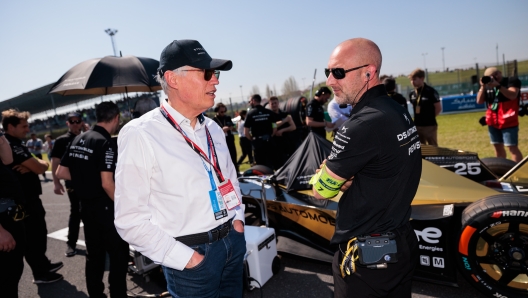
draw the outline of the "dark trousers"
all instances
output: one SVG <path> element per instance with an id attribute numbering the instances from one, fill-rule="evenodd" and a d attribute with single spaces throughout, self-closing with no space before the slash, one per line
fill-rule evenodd
<path id="1" fill-rule="evenodd" d="M 347 243 L 339 244 L 340 249 L 335 253 L 332 265 L 334 281 L 334 297 L 392 297 L 396 298 L 405 297 L 411 297 L 412 283 L 412 277 L 416 266 L 418 262 L 418 244 L 416 236 L 409 222 L 408 224 L 393 231 L 396 235 L 398 263 L 388 264 L 388 269 L 369 269 L 358 265 L 359 261 L 356 262 L 356 272 L 350 276 L 346 275 L 342 279 L 339 267 L 343 257 L 342 251 L 346 251 Z"/>
<path id="2" fill-rule="evenodd" d="M 233 135 L 229 135 L 231 136 L 226 136 L 226 141 L 228 149 L 230 153 L 230 155 L 232 162 L 236 169 L 238 174 L 237 154 L 234 137 Z"/>
<path id="3" fill-rule="evenodd" d="M 70 202 L 70 213 L 68 225 L 68 233 L 67 237 L 68 239 L 67 244 L 69 247 L 76 248 L 76 243 L 78 239 L 81 219 L 79 198 L 76 193 L 73 189 L 69 188 L 68 187 L 67 192 Z"/>
<path id="4" fill-rule="evenodd" d="M 188 269 L 178 270 L 163 266 L 162 267 L 167 283 L 168 290 L 172 297 L 217 297 L 215 298 L 227 297 L 232 298 L 243 297 L 243 261 L 246 250 L 246 245 L 244 233 L 240 233 L 232 228 L 229 232 L 227 237 L 214 242 L 191 246 L 191 248 L 204 256 L 203 261 L 193 268 Z"/>
<path id="5" fill-rule="evenodd" d="M 0 277 L 0 296 L 7 298 L 18 298 L 18 285 L 23 271 L 24 265 L 23 261 L 25 245 L 25 237 L 24 222 L 20 221 L 16 222 L 7 217 L 6 220 L 1 223 L 2 227 L 10 233 L 16 243 L 15 249 L 9 252 L 0 251 Z"/>
<path id="6" fill-rule="evenodd" d="M 272 169 L 273 169 L 273 161 L 274 147 L 274 143 L 271 137 L 268 137 L 267 140 L 262 138 L 257 138 L 251 142 L 252 144 L 254 152 L 254 157 L 257 164 L 264 165 Z"/>
<path id="7" fill-rule="evenodd" d="M 47 228 L 45 218 L 45 211 L 41 199 L 37 196 L 33 197 L 27 197 L 25 207 L 27 216 L 24 221 L 26 232 L 26 239 L 27 247 L 25 253 L 25 258 L 32 270 L 34 277 L 40 277 L 49 273 L 50 261 L 46 256 L 47 244 Z"/>
<path id="8" fill-rule="evenodd" d="M 86 246 L 86 281 L 88 294 L 92 298 L 106 297 L 104 294 L 104 288 L 103 277 L 105 269 L 106 255 L 108 253 L 110 261 L 108 283 L 109 281 L 110 296 L 114 298 L 127 297 L 127 292 L 126 277 L 128 268 L 129 250 L 128 244 L 119 236 L 114 225 L 114 209 L 111 200 L 107 198 L 111 202 L 106 206 L 96 206 L 83 204 L 83 200 L 81 200 L 81 214 L 84 225 L 84 230 Z M 93 201 L 102 199 L 92 199 Z"/>
<path id="9" fill-rule="evenodd" d="M 253 162 L 253 155 L 251 142 L 248 138 L 244 137 L 240 137 L 239 139 L 239 143 L 242 151 L 242 155 L 239 159 L 237 163 L 239 164 L 242 163 L 245 158 L 248 157 L 248 160 L 251 165 Z"/>

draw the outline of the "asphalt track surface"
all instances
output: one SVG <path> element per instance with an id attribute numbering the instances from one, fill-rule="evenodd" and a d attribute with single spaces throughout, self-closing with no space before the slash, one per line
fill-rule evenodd
<path id="1" fill-rule="evenodd" d="M 265 297 L 333 297 L 333 280 L 330 264 L 311 260 L 289 255 L 281 255 L 281 269 L 279 273 L 271 278 L 262 288 L 244 292 L 244 297 L 252 298 Z M 23 275 L 19 284 L 19 298 L 45 297 L 52 298 L 88 297 L 84 278 L 85 258 L 85 247 L 78 244 L 79 254 L 68 259 L 64 254 L 66 247 L 65 241 L 48 237 L 47 250 L 47 256 L 54 262 L 63 261 L 64 267 L 57 272 L 64 275 L 64 280 L 54 283 L 37 285 L 32 283 L 31 269 L 25 264 Z M 41 198 L 47 213 L 46 218 L 48 233 L 56 232 L 60 234 L 67 226 L 70 204 L 66 195 L 62 196 L 53 194 L 53 182 L 43 183 L 43 194 Z M 413 285 L 413 297 L 442 297 L 459 298 L 484 297 L 460 276 L 458 288 L 415 281 Z M 146 278 L 129 272 L 127 280 L 129 294 L 160 294 L 166 290 L 164 278 L 157 270 Z M 105 272 L 104 280 L 106 287 L 105 292 L 109 297 L 107 280 L 109 272 Z M 84 236 L 81 228 L 80 239 L 84 240 Z M 47 177 L 51 177 L 49 171 Z"/>

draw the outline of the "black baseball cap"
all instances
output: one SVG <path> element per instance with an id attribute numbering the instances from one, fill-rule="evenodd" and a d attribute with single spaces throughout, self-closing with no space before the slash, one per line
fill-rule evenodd
<path id="1" fill-rule="evenodd" d="M 201 69 L 230 70 L 232 67 L 232 60 L 214 59 L 210 57 L 210 56 L 199 42 L 195 40 L 175 40 L 163 49 L 161 54 L 159 64 L 158 73 L 162 76 L 166 70 L 173 70 L 183 66 L 190 66 Z"/>
<path id="2" fill-rule="evenodd" d="M 67 120 L 69 120 L 71 118 L 78 117 L 76 118 L 82 119 L 81 114 L 80 114 L 76 112 L 72 112 L 67 115 Z"/>

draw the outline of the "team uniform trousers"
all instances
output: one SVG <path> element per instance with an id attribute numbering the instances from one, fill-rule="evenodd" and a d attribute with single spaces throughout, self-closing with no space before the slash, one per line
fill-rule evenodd
<path id="1" fill-rule="evenodd" d="M 252 143 L 254 154 L 255 161 L 257 164 L 264 165 L 270 168 L 273 168 L 273 166 L 274 142 L 270 135 L 265 138 L 259 137 L 255 137 Z"/>
<path id="2" fill-rule="evenodd" d="M 224 297 L 235 298 L 243 296 L 243 266 L 241 266 L 246 250 L 246 245 L 244 234 L 238 232 L 232 227 L 227 236 L 214 242 L 191 246 L 190 247 L 199 253 L 204 255 L 204 259 L 195 267 L 188 269 L 178 270 L 162 266 L 167 283 L 168 290 L 172 297 L 182 297 L 211 298 Z"/>
<path id="3" fill-rule="evenodd" d="M 2 221 L 2 227 L 10 233 L 16 243 L 15 249 L 9 252 L 0 251 L 0 296 L 6 298 L 18 298 L 18 284 L 23 272 L 24 265 L 23 261 L 24 253 L 26 246 L 25 232 L 24 225 L 24 221 L 15 222 L 10 218 L 6 218 L 6 220 Z"/>
<path id="4" fill-rule="evenodd" d="M 248 138 L 244 137 L 240 137 L 239 139 L 239 143 L 242 151 L 242 156 L 239 158 L 238 163 L 239 164 L 243 162 L 247 155 L 249 163 L 252 164 L 253 162 L 253 155 L 251 142 Z"/>
<path id="5" fill-rule="evenodd" d="M 95 199 L 93 198 L 81 198 L 81 215 L 84 225 L 84 230 L 86 246 L 86 281 L 88 294 L 92 298 L 105 297 L 104 290 L 103 276 L 105 270 L 106 254 L 108 252 L 110 264 L 108 282 L 109 282 L 110 296 L 114 298 L 127 297 L 127 293 L 126 276 L 128 268 L 129 249 L 128 245 L 118 234 L 114 225 L 114 211 L 113 202 L 108 198 Z M 103 204 L 94 202 L 94 201 L 107 200 L 111 202 Z"/>
<path id="6" fill-rule="evenodd" d="M 67 246 L 74 248 L 76 247 L 76 243 L 78 239 L 81 219 L 80 206 L 79 198 L 73 188 L 67 188 L 67 192 L 70 203 L 70 213 L 68 225 Z"/>
<path id="7" fill-rule="evenodd" d="M 25 258 L 32 270 L 34 278 L 40 277 L 49 274 L 50 260 L 46 257 L 47 241 L 47 235 L 48 233 L 45 218 L 45 211 L 41 199 L 37 196 L 32 197 L 26 197 L 26 205 L 25 203 L 26 215 L 24 222 L 26 233 L 26 242 L 27 244 L 25 252 Z"/>
<path id="8" fill-rule="evenodd" d="M 369 269 L 359 265 L 359 259 L 356 263 L 356 272 L 351 275 L 346 275 L 342 279 L 339 267 L 343 258 L 343 254 L 346 250 L 347 243 L 341 243 L 338 250 L 335 254 L 333 259 L 332 268 L 334 280 L 334 297 L 338 298 L 345 297 L 362 297 L 366 298 L 375 297 L 392 297 L 396 298 L 411 297 L 412 283 L 413 274 L 418 262 L 418 244 L 416 236 L 410 224 L 407 224 L 393 231 L 396 235 L 398 263 L 388 264 L 388 268 L 384 269 Z"/>
<path id="9" fill-rule="evenodd" d="M 438 127 L 439 126 L 436 125 L 432 126 L 416 126 L 420 141 L 422 144 L 426 144 L 434 146 L 438 146 L 437 133 Z"/>

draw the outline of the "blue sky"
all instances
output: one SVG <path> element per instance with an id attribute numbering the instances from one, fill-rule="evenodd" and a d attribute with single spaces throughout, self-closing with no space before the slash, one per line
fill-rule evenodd
<path id="1" fill-rule="evenodd" d="M 253 86 L 258 86 L 261 93 L 265 93 L 266 83 L 280 94 L 285 80 L 294 75 L 300 88 L 310 86 L 316 68 L 316 82 L 324 81 L 323 69 L 333 48 L 342 41 L 354 37 L 365 37 L 379 44 L 383 57 L 382 74 L 407 74 L 417 67 L 426 67 L 431 71 L 442 69 L 442 47 L 444 47 L 445 66 L 449 68 L 467 68 L 478 62 L 481 67 L 496 62 L 496 46 L 498 42 L 501 63 L 503 53 L 507 60 L 528 60 L 528 0 L 496 1 L 451 1 L 352 1 L 191 1 L 166 0 L 144 1 L 37 1 L 0 1 L 0 66 L 0 101 L 5 100 L 56 81 L 71 67 L 84 60 L 113 54 L 111 39 L 103 30 L 110 28 L 118 29 L 115 39 L 117 50 L 126 55 L 134 55 L 158 59 L 162 49 L 174 39 L 198 39 L 212 57 L 233 60 L 233 69 L 222 74 L 216 100 L 226 102 L 231 95 L 234 103 L 242 100 L 241 93 L 247 98 Z"/>

